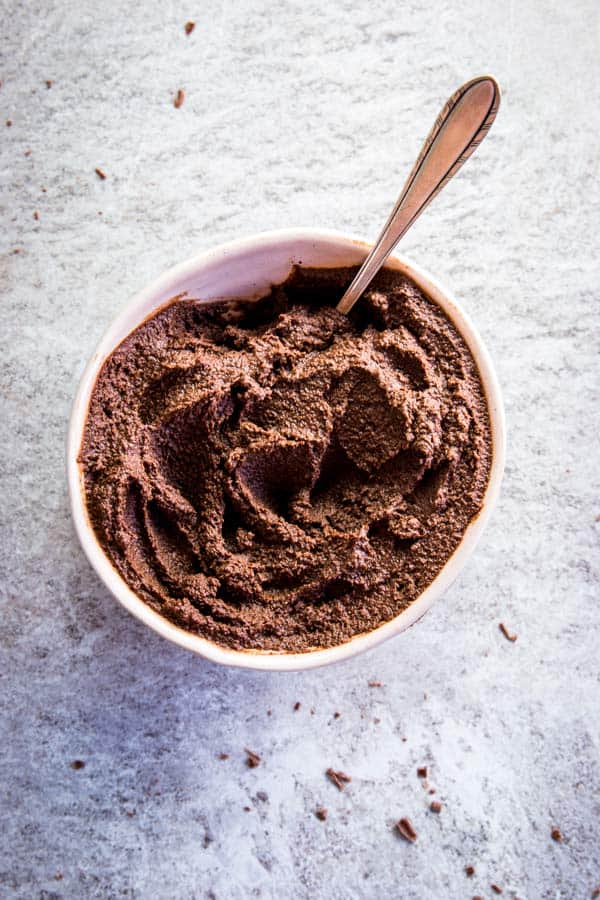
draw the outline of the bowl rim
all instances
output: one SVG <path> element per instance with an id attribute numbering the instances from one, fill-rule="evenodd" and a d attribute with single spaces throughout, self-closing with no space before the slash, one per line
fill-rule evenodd
<path id="1" fill-rule="evenodd" d="M 150 311 L 136 317 L 136 311 L 168 292 L 169 286 L 231 256 L 273 246 L 306 242 L 336 242 L 339 248 L 367 253 L 372 244 L 360 237 L 336 230 L 316 228 L 288 228 L 264 232 L 225 243 L 199 253 L 170 268 L 130 299 L 105 332 L 82 373 L 72 407 L 67 438 L 67 476 L 72 517 L 79 541 L 89 562 L 113 596 L 134 616 L 166 639 L 211 661 L 222 665 L 271 671 L 304 670 L 341 661 L 371 649 L 412 626 L 450 586 L 470 557 L 488 521 L 499 494 L 506 454 L 506 429 L 501 391 L 490 356 L 474 324 L 451 293 L 423 268 L 397 253 L 390 254 L 387 264 L 405 273 L 433 300 L 445 311 L 469 347 L 480 375 L 488 407 L 492 440 L 492 457 L 489 479 L 480 512 L 471 520 L 459 544 L 436 577 L 408 607 L 392 619 L 373 630 L 356 635 L 346 642 L 333 647 L 294 653 L 279 651 L 236 650 L 220 645 L 177 626 L 147 605 L 124 581 L 105 554 L 96 537 L 88 517 L 83 488 L 82 470 L 78 458 L 91 394 L 98 374 L 106 358 L 124 338 L 123 331 L 129 333 L 163 304 L 158 300 Z"/>

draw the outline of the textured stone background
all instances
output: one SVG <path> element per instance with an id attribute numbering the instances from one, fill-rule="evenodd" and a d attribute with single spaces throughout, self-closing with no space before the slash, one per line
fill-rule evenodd
<path id="1" fill-rule="evenodd" d="M 1 135 L 1 588 L 1 703 L 0 896 L 13 898 L 416 898 L 489 898 L 495 881 L 509 898 L 587 898 L 600 880 L 599 482 L 597 437 L 599 426 L 599 14 L 596 0 L 424 2 L 420 0 L 177 3 L 74 0 L 2 0 Z M 370 654 L 333 669 L 285 676 L 222 670 L 167 644 L 128 616 L 106 592 L 82 555 L 70 524 L 64 476 L 64 438 L 76 381 L 104 329 L 132 294 L 170 265 L 226 239 L 281 226 L 322 225 L 375 236 L 440 105 L 462 80 L 489 69 L 505 90 L 503 105 L 489 140 L 407 237 L 403 250 L 449 285 L 475 319 L 494 357 L 505 394 L 509 431 L 508 463 L 502 499 L 476 554 L 457 584 L 414 630 Z M 433 816 L 415 768 L 426 763 L 444 811 Z M 420 835 L 413 846 L 394 836 L 391 825 L 408 814 Z M 323 776 L 329 765 L 349 771 L 354 781 L 340 794 Z M 264 756 L 257 770 L 244 766 L 245 745 Z M 497 630 L 501 619 L 519 635 L 512 645 Z M 187 90 L 184 106 L 176 111 L 171 101 L 179 86 Z M 330 809 L 325 824 L 313 816 L 317 803 Z M 198 22 L 190 38 L 182 30 L 188 17 Z M 561 845 L 549 837 L 555 824 L 565 835 Z"/>

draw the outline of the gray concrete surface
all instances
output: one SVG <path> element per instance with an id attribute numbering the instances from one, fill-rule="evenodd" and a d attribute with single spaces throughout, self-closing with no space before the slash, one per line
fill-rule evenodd
<path id="1" fill-rule="evenodd" d="M 463 2 L 225 2 L 201 4 L 2 0 L 1 9 L 1 427 L 1 703 L 0 896 L 22 898 L 463 898 L 492 896 L 492 881 L 510 898 L 588 898 L 600 880 L 599 480 L 597 435 L 599 426 L 599 15 L 596 1 Z M 459 296 L 487 340 L 505 392 L 509 431 L 508 464 L 501 505 L 461 580 L 415 629 L 375 652 L 336 668 L 286 676 L 221 670 L 161 641 L 117 607 L 85 561 L 70 524 L 64 476 L 64 437 L 77 380 L 102 331 L 132 294 L 170 265 L 218 242 L 273 227 L 317 224 L 375 236 L 441 103 L 462 80 L 489 69 L 505 89 L 502 110 L 489 140 L 408 236 L 404 251 L 432 271 Z M 430 798 L 415 771 L 423 763 L 444 809 L 438 816 L 427 811 Z M 341 794 L 323 776 L 328 765 L 346 770 L 354 780 Z M 409 815 L 419 835 L 413 846 L 394 835 L 391 825 Z M 245 745 L 263 755 L 258 769 L 244 766 Z M 497 630 L 501 620 L 519 635 L 511 644 Z M 187 96 L 179 111 L 171 103 L 180 86 Z M 318 803 L 330 810 L 324 824 L 313 815 Z M 188 17 L 198 24 L 189 38 L 182 31 Z M 555 825 L 565 836 L 561 844 L 550 839 Z"/>

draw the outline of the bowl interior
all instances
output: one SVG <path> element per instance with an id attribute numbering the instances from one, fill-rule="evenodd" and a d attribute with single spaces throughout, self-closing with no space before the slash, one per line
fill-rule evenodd
<path id="1" fill-rule="evenodd" d="M 499 387 L 487 352 L 473 325 L 457 303 L 423 271 L 397 255 L 390 257 L 387 265 L 405 272 L 447 313 L 463 336 L 477 363 L 488 402 L 492 433 L 493 454 L 491 471 L 482 511 L 469 525 L 457 549 L 433 582 L 406 610 L 389 622 L 336 647 L 299 653 L 230 650 L 181 629 L 147 606 L 127 585 L 113 567 L 97 541 L 87 515 L 81 470 L 77 461 L 90 398 L 99 371 L 109 354 L 141 322 L 173 297 L 181 294 L 207 301 L 235 297 L 259 298 L 274 284 L 285 280 L 293 265 L 330 267 L 361 264 L 370 246 L 360 239 L 334 232 L 307 230 L 295 230 L 270 233 L 224 245 L 174 267 L 135 297 L 106 332 L 83 374 L 73 408 L 69 431 L 67 465 L 73 519 L 79 538 L 89 560 L 108 588 L 126 609 L 158 633 L 181 646 L 220 664 L 272 670 L 290 670 L 308 668 L 338 661 L 370 648 L 407 628 L 425 613 L 434 600 L 448 588 L 470 555 L 486 523 L 498 493 L 504 464 L 504 419 Z"/>

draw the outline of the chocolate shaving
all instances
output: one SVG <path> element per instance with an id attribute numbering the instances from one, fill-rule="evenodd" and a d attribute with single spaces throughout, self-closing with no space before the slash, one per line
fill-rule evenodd
<path id="1" fill-rule="evenodd" d="M 326 771 L 327 776 L 332 782 L 340 791 L 344 789 L 346 783 L 351 782 L 351 777 L 345 773 L 341 771 L 336 771 L 329 767 Z"/>
<path id="2" fill-rule="evenodd" d="M 184 27 L 185 33 L 186 35 L 190 35 L 193 31 L 195 27 L 195 22 L 191 21 L 187 21 L 189 22 L 186 22 Z"/>
<path id="3" fill-rule="evenodd" d="M 427 774 L 428 770 L 426 766 L 422 766 L 417 768 L 417 774 L 419 778 L 427 778 Z"/>
<path id="4" fill-rule="evenodd" d="M 492 883 L 491 886 L 492 891 L 497 894 L 501 894 L 503 893 L 503 889 L 499 886 L 496 884 Z"/>
<path id="5" fill-rule="evenodd" d="M 563 838 L 563 836 L 559 828 L 558 827 L 554 827 L 551 831 L 551 835 L 552 839 L 556 842 L 562 842 Z"/>
<path id="6" fill-rule="evenodd" d="M 511 634 L 503 623 L 499 623 L 499 628 L 502 633 L 508 641 L 513 642 L 517 640 L 517 634 Z"/>
<path id="7" fill-rule="evenodd" d="M 467 876 L 468 877 L 472 877 L 475 873 L 475 869 L 473 865 L 467 865 L 465 868 L 465 872 Z"/>
<path id="8" fill-rule="evenodd" d="M 321 806 L 318 806 L 315 811 L 316 817 L 321 821 L 326 821 L 328 813 L 327 809 Z"/>
<path id="9" fill-rule="evenodd" d="M 432 801 L 430 805 L 430 810 L 433 812 L 438 814 L 441 813 L 443 807 L 442 806 L 441 802 L 437 801 Z"/>
<path id="10" fill-rule="evenodd" d="M 105 173 L 101 168 L 97 167 L 96 167 L 94 171 L 101 180 L 105 180 L 107 177 Z"/>
<path id="11" fill-rule="evenodd" d="M 185 97 L 185 92 L 181 89 L 179 89 L 174 99 L 173 104 L 176 109 L 179 109 L 182 105 L 184 101 Z"/>
<path id="12" fill-rule="evenodd" d="M 73 761 L 72 761 L 70 765 L 75 770 L 80 770 L 84 768 L 86 763 L 82 760 L 77 759 Z"/>
<path id="13" fill-rule="evenodd" d="M 261 757 L 253 751 L 245 747 L 245 751 L 247 755 L 246 763 L 249 768 L 255 768 L 259 765 L 261 761 Z"/>
<path id="14" fill-rule="evenodd" d="M 413 843 L 417 840 L 417 834 L 409 818 L 403 817 L 395 824 L 395 828 L 402 837 L 407 841 Z"/>

